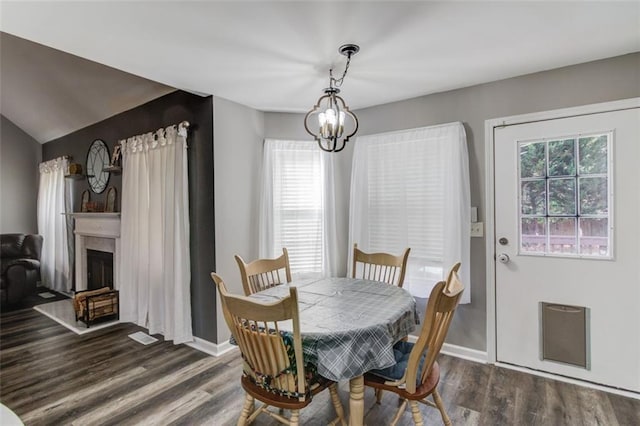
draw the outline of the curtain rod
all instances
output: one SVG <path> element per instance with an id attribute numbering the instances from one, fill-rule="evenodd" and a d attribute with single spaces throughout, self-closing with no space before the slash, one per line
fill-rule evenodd
<path id="1" fill-rule="evenodd" d="M 183 128 L 187 130 L 188 130 L 190 126 L 190 122 L 185 120 L 175 125 L 179 128 Z M 125 141 L 129 138 L 125 138 L 118 141 L 117 141 L 116 145 L 118 145 L 123 141 Z M 154 134 L 158 131 L 166 129 L 162 128 L 155 131 L 149 132 L 146 132 Z M 144 134 L 147 134 L 145 133 L 138 135 L 135 136 L 140 136 Z M 172 126 L 166 126 L 168 127 L 166 128 L 171 127 Z"/>
<path id="2" fill-rule="evenodd" d="M 155 139 L 157 132 L 161 131 L 165 131 L 166 129 L 170 127 L 175 126 L 179 129 L 183 129 L 188 130 L 190 126 L 190 122 L 186 120 L 185 120 L 183 121 L 182 121 L 176 125 L 167 126 L 166 128 L 161 128 L 155 131 L 151 132 L 144 133 L 139 135 L 133 136 L 129 138 L 125 138 L 117 141 L 115 146 L 120 146 L 129 139 L 131 138 L 143 136 L 143 135 L 148 133 L 152 134 Z"/>

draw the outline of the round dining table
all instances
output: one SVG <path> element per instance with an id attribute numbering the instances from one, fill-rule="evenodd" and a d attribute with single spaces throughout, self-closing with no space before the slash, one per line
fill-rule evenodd
<path id="1" fill-rule="evenodd" d="M 349 425 L 362 425 L 364 413 L 364 373 L 373 369 L 380 369 L 394 365 L 393 345 L 413 331 L 419 322 L 415 299 L 410 293 L 399 287 L 383 283 L 354 278 L 323 278 L 315 279 L 296 280 L 288 284 L 279 285 L 254 294 L 249 297 L 267 302 L 289 296 L 289 286 L 297 287 L 300 318 L 300 328 L 305 359 L 317 365 L 317 370 L 320 375 L 334 381 L 350 380 Z M 291 322 L 278 323 L 281 330 L 292 331 Z"/>

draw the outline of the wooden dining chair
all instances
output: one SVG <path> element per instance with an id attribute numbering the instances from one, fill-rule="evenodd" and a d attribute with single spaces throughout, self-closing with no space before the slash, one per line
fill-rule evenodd
<path id="1" fill-rule="evenodd" d="M 235 255 L 235 259 L 239 267 L 244 291 L 247 296 L 265 289 L 279 285 L 284 283 L 283 278 L 286 278 L 287 283 L 292 282 L 288 253 L 287 249 L 283 247 L 283 253 L 280 257 L 273 259 L 259 259 L 246 263 L 239 255 Z"/>
<path id="2" fill-rule="evenodd" d="M 386 253 L 366 253 L 357 248 L 357 243 L 354 245 L 352 271 L 352 278 L 360 278 L 395 285 L 402 287 L 404 281 L 410 248 L 405 249 L 404 253 L 397 256 Z"/>
<path id="3" fill-rule="evenodd" d="M 456 263 L 448 274 L 446 281 L 439 281 L 431 292 L 426 309 L 425 323 L 415 344 L 402 341 L 397 343 L 394 347 L 395 365 L 382 370 L 376 370 L 366 373 L 364 379 L 365 385 L 374 388 L 376 392 L 389 391 L 398 394 L 402 402 L 391 424 L 395 426 L 409 403 L 415 425 L 423 425 L 422 415 L 418 407 L 419 402 L 429 406 L 435 407 L 439 410 L 445 425 L 449 426 L 451 423 L 437 389 L 440 376 L 440 370 L 436 359 L 439 354 L 455 311 L 464 289 L 458 275 L 460 264 Z M 431 395 L 434 402 L 425 399 Z"/>
<path id="4" fill-rule="evenodd" d="M 340 424 L 346 426 L 344 412 L 337 391 L 337 383 L 324 378 L 318 375 L 313 365 L 304 363 L 300 330 L 297 287 L 290 287 L 289 296 L 275 302 L 265 303 L 243 296 L 229 294 L 221 277 L 214 273 L 210 274 L 219 292 L 225 320 L 241 352 L 243 360 L 243 374 L 241 378 L 241 384 L 246 393 L 245 401 L 237 425 L 248 425 L 262 412 L 284 424 L 291 425 L 299 425 L 299 412 L 311 402 L 313 396 L 328 387 L 333 405 L 337 414 L 331 425 Z M 279 331 L 278 322 L 292 320 L 293 334 Z M 285 418 L 282 410 L 291 410 L 290 418 Z M 263 403 L 261 407 L 254 409 L 255 399 Z M 272 411 L 270 407 L 279 408 L 280 412 Z"/>

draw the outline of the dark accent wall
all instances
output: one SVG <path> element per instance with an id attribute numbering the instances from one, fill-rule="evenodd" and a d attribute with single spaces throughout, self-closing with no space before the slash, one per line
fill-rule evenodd
<path id="1" fill-rule="evenodd" d="M 92 140 L 103 139 L 111 152 L 118 141 L 132 136 L 154 131 L 186 120 L 191 124 L 188 136 L 189 197 L 190 202 L 191 292 L 193 335 L 212 342 L 216 342 L 216 330 L 215 299 L 205 296 L 211 293 L 206 290 L 212 285 L 209 273 L 215 270 L 214 209 L 213 130 L 213 97 L 200 97 L 180 90 L 169 94 L 67 135 L 44 144 L 42 155 L 44 161 L 68 154 L 86 170 L 86 155 Z M 80 195 L 88 186 L 86 179 L 74 181 L 73 188 L 75 204 L 74 210 L 78 211 Z M 108 185 L 116 187 L 120 200 L 122 176 L 111 173 Z M 91 200 L 104 202 L 106 191 L 101 194 L 91 193 Z"/>

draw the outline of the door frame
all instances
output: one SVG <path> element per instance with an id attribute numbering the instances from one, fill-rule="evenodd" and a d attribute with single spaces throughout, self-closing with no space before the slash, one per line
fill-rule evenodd
<path id="1" fill-rule="evenodd" d="M 494 194 L 495 182 L 495 167 L 494 160 L 495 138 L 495 129 L 508 126 L 580 116 L 630 109 L 640 107 L 640 97 L 627 99 L 545 111 L 490 119 L 485 121 L 485 168 L 486 172 L 485 185 L 485 195 L 486 205 L 485 209 L 486 285 L 486 301 L 487 325 L 486 334 L 487 362 L 493 364 L 497 363 L 496 294 L 495 223 L 495 198 Z"/>

